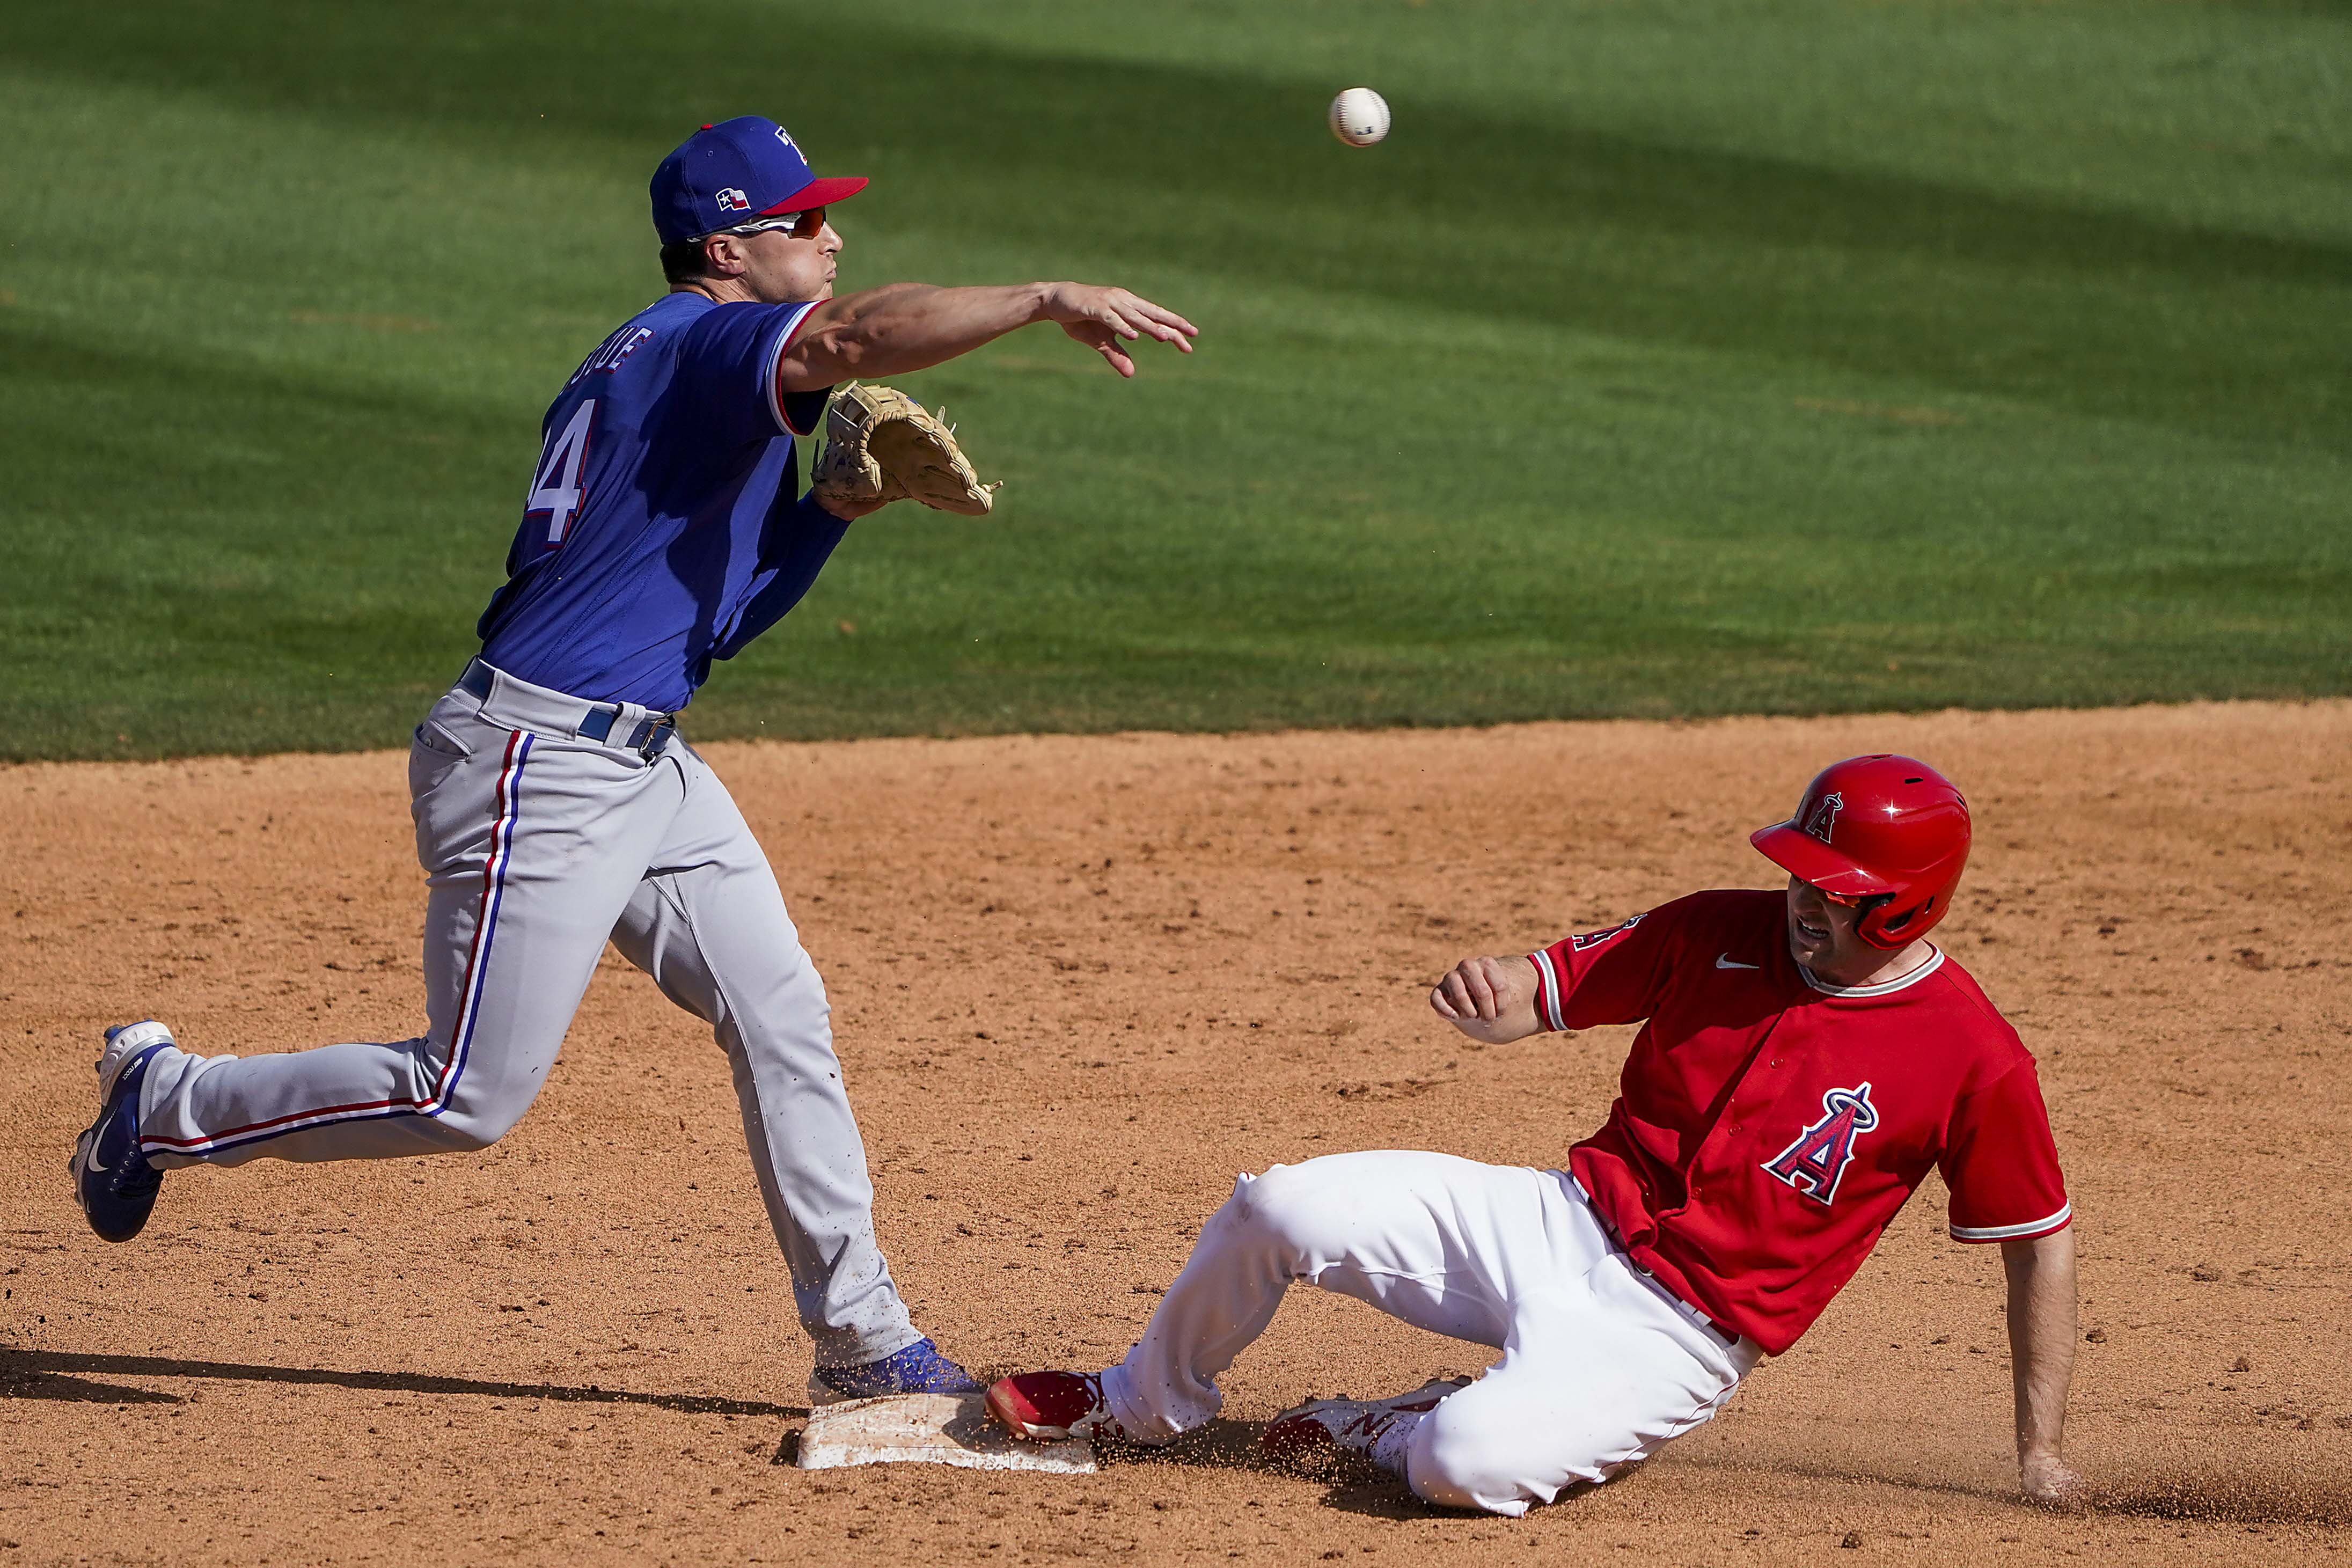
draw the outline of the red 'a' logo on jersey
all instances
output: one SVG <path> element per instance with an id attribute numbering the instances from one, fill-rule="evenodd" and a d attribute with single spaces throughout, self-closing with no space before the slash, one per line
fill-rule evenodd
<path id="1" fill-rule="evenodd" d="M 1787 1148 L 1761 1167 L 1770 1174 L 1825 1205 L 1832 1204 L 1859 1135 L 1875 1129 L 1880 1116 L 1868 1099 L 1872 1085 L 1866 1080 L 1856 1089 L 1831 1089 L 1823 1094 L 1824 1118 L 1806 1128 Z"/>

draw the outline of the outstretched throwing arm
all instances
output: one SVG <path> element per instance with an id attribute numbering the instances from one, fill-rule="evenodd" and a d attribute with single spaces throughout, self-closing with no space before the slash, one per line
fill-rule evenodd
<path id="1" fill-rule="evenodd" d="M 822 302 L 810 312 L 779 362 L 778 378 L 785 394 L 821 390 L 854 378 L 873 379 L 916 371 L 950 360 L 1024 326 L 1050 321 L 1097 353 L 1124 378 L 1136 373 L 1125 344 L 1148 337 L 1189 352 L 1197 329 L 1184 318 L 1122 288 L 1066 282 L 1035 282 L 1018 285 L 950 288 L 897 282 Z"/>

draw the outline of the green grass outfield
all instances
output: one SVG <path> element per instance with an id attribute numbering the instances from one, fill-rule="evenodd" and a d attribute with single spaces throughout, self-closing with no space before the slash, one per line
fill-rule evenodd
<path id="1" fill-rule="evenodd" d="M 1130 283 L 1202 325 L 1198 354 L 1153 353 L 1130 384 L 1045 330 L 904 384 L 946 404 L 984 468 L 1008 480 L 997 518 L 975 523 L 901 507 L 859 525 L 799 614 L 711 680 L 688 725 L 698 737 L 1486 721 L 1521 718 L 2063 704 L 2352 692 L 2352 11 L 2342 5 L 1783 0 L 1228 0 L 1157 7 L 1087 3 L 318 4 L 16 4 L 0 13 L 0 757 L 92 757 L 393 744 L 461 664 L 518 517 L 546 402 L 585 351 L 657 289 L 644 186 L 655 161 L 697 122 L 754 110 L 783 118 L 823 168 L 876 178 L 844 209 L 844 285 L 1074 276 Z M 1341 149 L 1322 127 L 1330 92 L 1364 80 L 1390 96 L 1397 129 L 1377 150 Z"/>

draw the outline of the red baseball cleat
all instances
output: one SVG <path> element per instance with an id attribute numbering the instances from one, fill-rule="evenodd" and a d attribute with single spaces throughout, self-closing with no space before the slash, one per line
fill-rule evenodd
<path id="1" fill-rule="evenodd" d="M 1423 1415 L 1470 1382 L 1468 1378 L 1440 1378 L 1412 1391 L 1383 1399 L 1363 1400 L 1338 1397 L 1310 1401 L 1279 1414 L 1262 1435 L 1261 1447 L 1269 1457 L 1292 1463 L 1310 1462 L 1346 1452 L 1370 1458 L 1373 1445 L 1403 1416 Z"/>
<path id="2" fill-rule="evenodd" d="M 1110 1414 L 1102 1395 L 1100 1376 L 1064 1371 L 1043 1371 L 1005 1377 L 992 1384 L 987 1391 L 986 1406 L 991 1417 L 1019 1438 L 1046 1441 L 1079 1436 L 1125 1437 L 1125 1433 Z"/>

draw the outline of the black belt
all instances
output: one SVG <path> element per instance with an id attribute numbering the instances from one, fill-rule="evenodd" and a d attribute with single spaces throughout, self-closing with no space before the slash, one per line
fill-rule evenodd
<path id="1" fill-rule="evenodd" d="M 661 753 L 677 733 L 674 715 L 654 714 L 641 720 L 622 743 L 649 761 Z M 623 717 L 623 709 L 614 704 L 590 704 L 588 712 L 575 728 L 577 735 L 601 742 L 610 742 L 614 727 Z M 479 658 L 470 661 L 457 683 L 460 689 L 487 702 L 493 689 L 495 671 Z"/>

